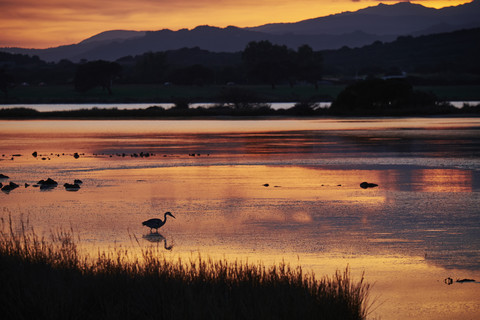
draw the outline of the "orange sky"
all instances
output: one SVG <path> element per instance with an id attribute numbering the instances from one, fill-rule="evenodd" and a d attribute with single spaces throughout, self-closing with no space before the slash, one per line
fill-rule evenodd
<path id="1" fill-rule="evenodd" d="M 240 27 L 255 26 L 275 22 L 293 22 L 348 11 L 353 11 L 380 3 L 391 4 L 399 1 L 350 0 L 187 0 L 40 0 L 0 0 L 0 47 L 12 46 L 30 48 L 42 48 L 77 43 L 100 32 L 117 29 L 134 30 L 150 30 L 190 28 L 200 25 L 208 25 L 222 27 L 233 25 Z M 428 7 L 437 8 L 471 2 L 471 0 L 411 1 Z"/>

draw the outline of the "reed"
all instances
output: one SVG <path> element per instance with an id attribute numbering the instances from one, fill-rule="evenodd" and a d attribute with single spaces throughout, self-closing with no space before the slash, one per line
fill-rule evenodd
<path id="1" fill-rule="evenodd" d="M 127 250 L 121 249 L 100 253 L 94 258 L 81 255 L 74 240 L 73 232 L 55 232 L 50 239 L 38 237 L 32 229 L 28 229 L 22 224 L 19 232 L 14 230 L 11 221 L 5 224 L 0 236 L 0 312 L 2 319 L 256 319 L 365 319 L 367 315 L 369 285 L 364 282 L 363 275 L 359 282 L 352 282 L 348 268 L 332 276 L 316 279 L 312 273 L 304 273 L 301 267 L 292 268 L 284 262 L 274 266 L 256 265 L 234 261 L 205 259 L 200 255 L 185 262 L 181 260 L 172 262 L 152 247 L 143 250 L 140 257 L 130 257 Z"/>

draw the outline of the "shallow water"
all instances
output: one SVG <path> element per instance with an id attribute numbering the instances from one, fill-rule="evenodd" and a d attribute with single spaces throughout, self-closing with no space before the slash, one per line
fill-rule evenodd
<path id="1" fill-rule="evenodd" d="M 166 255 L 186 259 L 198 253 L 204 256 L 276 263 L 283 260 L 321 275 L 329 275 L 348 266 L 356 280 L 365 272 L 366 280 L 374 285 L 370 296 L 376 300 L 369 318 L 394 319 L 474 319 L 480 317 L 480 283 L 444 284 L 446 277 L 480 279 L 480 119 L 458 118 L 397 118 L 391 119 L 355 119 L 228 121 L 215 120 L 157 121 L 0 121 L 0 172 L 11 177 L 2 183 L 13 181 L 22 186 L 8 193 L 0 192 L 0 214 L 3 219 L 26 220 L 38 233 L 47 235 L 52 231 L 71 228 L 80 237 L 83 249 L 95 254 L 99 248 L 128 247 L 133 253 L 148 245 L 174 246 Z M 161 214 L 170 210 L 175 216 L 159 231 L 163 237 L 151 234 L 140 222 Z M 61 184 L 52 190 L 42 191 L 31 185 L 50 176 Z M 80 191 L 68 192 L 62 185 L 75 179 L 83 180 Z M 377 188 L 363 189 L 358 186 L 363 181 L 377 183 Z M 75 151 L 81 155 L 77 160 L 73 156 Z"/>

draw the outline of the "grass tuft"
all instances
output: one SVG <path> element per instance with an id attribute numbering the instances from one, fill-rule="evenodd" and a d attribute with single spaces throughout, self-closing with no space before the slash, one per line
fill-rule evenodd
<path id="1" fill-rule="evenodd" d="M 364 282 L 363 275 L 359 282 L 352 282 L 348 268 L 343 272 L 338 272 L 332 277 L 315 278 L 314 274 L 305 274 L 301 267 L 292 268 L 284 262 L 270 267 L 261 264 L 255 265 L 235 261 L 204 259 L 200 254 L 186 263 L 179 259 L 174 263 L 151 247 L 143 250 L 141 257 L 132 258 L 126 249 L 118 249 L 108 252 L 100 252 L 95 259 L 80 255 L 72 231 L 54 233 L 49 240 L 37 236 L 33 229 L 27 229 L 23 223 L 16 233 L 10 220 L 0 233 L 0 313 L 3 319 L 209 319 L 365 319 L 367 315 L 367 301 L 369 285 Z"/>

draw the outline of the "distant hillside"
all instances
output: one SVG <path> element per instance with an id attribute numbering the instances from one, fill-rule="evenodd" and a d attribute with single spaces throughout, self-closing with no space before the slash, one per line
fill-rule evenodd
<path id="1" fill-rule="evenodd" d="M 337 35 L 355 31 L 359 31 L 370 34 L 385 35 L 396 35 L 423 34 L 434 32 L 438 26 L 442 26 L 442 31 L 451 31 L 466 28 L 480 27 L 480 0 L 475 0 L 470 3 L 453 7 L 448 7 L 440 9 L 428 8 L 421 5 L 408 2 L 402 2 L 391 5 L 380 4 L 353 12 L 348 12 L 292 23 L 283 23 L 269 24 L 248 29 L 254 31 L 276 34 L 294 34 L 301 35 L 328 34 Z"/>
<path id="2" fill-rule="evenodd" d="M 106 31 L 86 39 L 78 44 L 93 43 L 91 42 L 100 43 L 105 43 L 122 41 L 126 40 L 140 37 L 144 36 L 146 32 L 144 31 L 117 30 L 110 31 Z"/>
<path id="3" fill-rule="evenodd" d="M 9 48 L 0 49 L 1 51 L 39 56 L 44 61 L 58 61 L 62 59 L 66 59 L 76 62 L 82 59 L 91 60 L 96 60 L 100 59 L 113 61 L 119 58 L 130 55 L 138 55 L 150 51 L 164 51 L 196 47 L 215 52 L 238 52 L 243 50 L 249 42 L 254 41 L 267 40 L 273 43 L 287 46 L 295 49 L 304 44 L 309 44 L 313 49 L 318 50 L 341 47 L 345 45 L 355 47 L 370 43 L 377 40 L 386 41 L 392 40 L 396 37 L 388 36 L 378 36 L 364 33 L 359 31 L 340 35 L 284 35 L 270 34 L 238 28 L 233 26 L 222 28 L 207 26 L 200 26 L 191 30 L 183 29 L 178 31 L 166 30 L 144 32 L 144 36 L 134 33 L 135 36 L 130 38 L 95 41 L 83 41 L 78 44 L 46 49 L 31 49 Z"/>
<path id="4" fill-rule="evenodd" d="M 99 59 L 114 60 L 127 55 L 137 55 L 150 51 L 159 51 L 174 50 L 186 47 L 195 47 L 216 52 L 237 52 L 243 50 L 250 41 L 268 40 L 273 43 L 285 45 L 295 49 L 304 44 L 308 44 L 315 50 L 337 49 L 344 46 L 353 47 L 360 47 L 378 40 L 383 42 L 392 41 L 401 35 L 419 35 L 453 31 L 465 28 L 480 27 L 480 0 L 475 1 L 462 5 L 440 9 L 434 9 L 407 2 L 403 2 L 392 5 L 381 4 L 352 12 L 348 12 L 292 23 L 271 24 L 250 28 L 239 28 L 232 26 L 225 28 L 206 26 L 200 26 L 191 30 L 185 29 L 174 31 L 168 29 L 150 32 L 121 30 L 106 31 L 78 43 L 54 48 L 42 49 L 0 48 L 1 51 L 39 56 L 44 61 L 56 61 L 67 59 L 76 62 L 82 59 L 93 60 Z"/>
<path id="5" fill-rule="evenodd" d="M 372 44 L 357 48 L 342 47 L 341 49 L 320 51 L 323 58 L 322 75 L 346 80 L 369 75 L 380 76 L 399 75 L 403 72 L 417 84 L 480 84 L 480 28 L 445 33 L 417 37 L 403 36 L 391 42 L 383 42 L 377 41 Z M 204 50 L 197 47 L 126 56 L 116 60 L 123 68 L 121 80 L 124 83 L 152 83 L 177 82 L 179 75 L 183 75 L 187 80 L 190 73 L 200 71 L 210 76 L 209 80 L 215 79 L 215 83 L 226 83 L 230 81 L 240 84 L 250 82 L 246 76 L 245 67 L 242 63 L 241 52 L 216 52 Z M 81 63 L 73 63 L 67 60 L 63 60 L 57 63 L 48 63 L 33 56 L 0 52 L 0 70 L 12 75 L 17 85 L 23 83 L 40 84 L 61 84 L 72 83 L 77 69 Z"/>
<path id="6" fill-rule="evenodd" d="M 343 74 L 353 74 L 386 73 L 394 71 L 401 71 L 410 73 L 439 74 L 450 75 L 452 81 L 458 81 L 457 77 L 462 74 L 468 74 L 480 76 L 480 28 L 476 28 L 446 33 L 415 37 L 409 36 L 403 36 L 392 42 L 388 43 L 377 42 L 360 48 L 344 48 L 337 50 L 326 50 L 322 52 L 324 59 L 324 66 L 329 69 L 325 72 Z"/>

